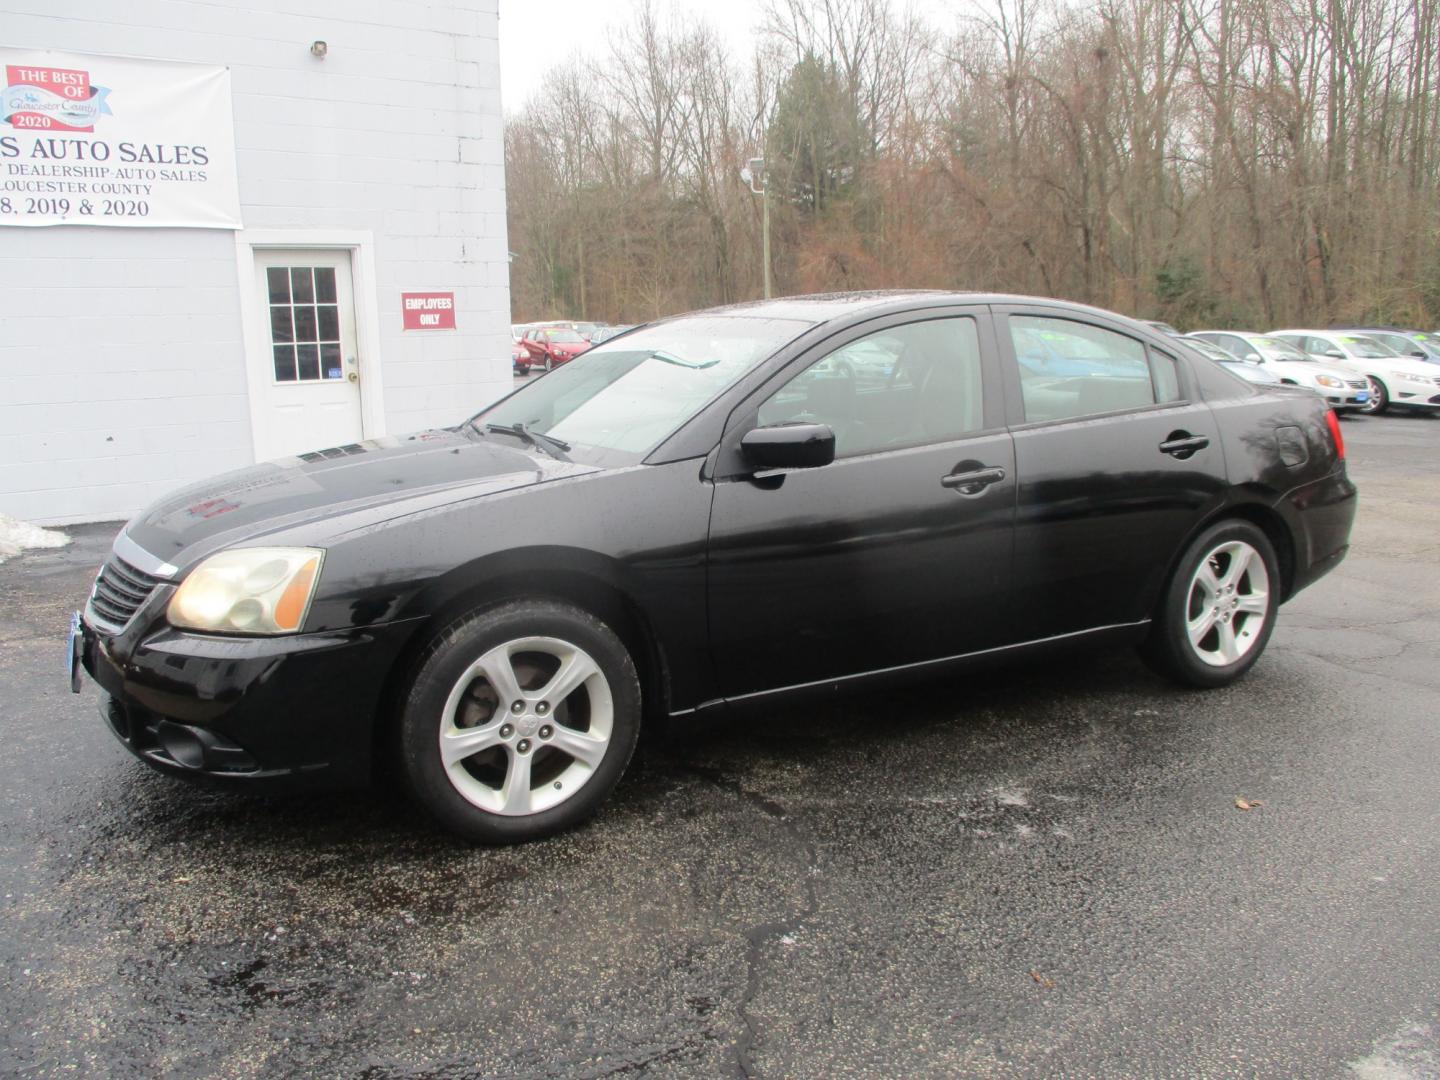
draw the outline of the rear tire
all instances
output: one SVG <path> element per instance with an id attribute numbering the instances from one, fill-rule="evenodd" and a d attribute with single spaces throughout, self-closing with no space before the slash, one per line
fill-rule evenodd
<path id="1" fill-rule="evenodd" d="M 447 829 L 469 840 L 498 844 L 531 841 L 572 826 L 591 816 L 618 782 L 634 750 L 640 727 L 641 695 L 636 669 L 622 642 L 605 624 L 580 609 L 556 601 L 527 599 L 471 612 L 440 632 L 419 657 L 402 713 L 400 737 L 403 781 L 409 793 Z"/>
<path id="2" fill-rule="evenodd" d="M 1189 545 L 1169 580 L 1149 638 L 1139 650 L 1146 663 L 1159 673 L 1189 687 L 1212 688 L 1228 685 L 1246 673 L 1261 656 L 1275 625 L 1282 585 L 1274 549 L 1263 531 L 1248 521 L 1228 520 L 1209 527 Z"/>

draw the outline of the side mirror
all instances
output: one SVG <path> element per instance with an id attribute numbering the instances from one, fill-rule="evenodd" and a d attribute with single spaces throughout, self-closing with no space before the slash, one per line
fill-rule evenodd
<path id="1" fill-rule="evenodd" d="M 1345 352 L 1339 350 L 1327 349 L 1320 354 L 1328 358 L 1344 360 L 1345 356 Z"/>
<path id="2" fill-rule="evenodd" d="M 747 461 L 758 469 L 811 468 L 830 464 L 835 458 L 835 434 L 828 425 L 815 423 L 793 423 L 752 429 L 741 438 L 741 451 Z"/>
<path id="3" fill-rule="evenodd" d="M 1262 357 L 1258 354 L 1254 352 L 1248 352 L 1243 357 L 1244 360 L 1248 362 L 1258 364 L 1263 363 Z"/>

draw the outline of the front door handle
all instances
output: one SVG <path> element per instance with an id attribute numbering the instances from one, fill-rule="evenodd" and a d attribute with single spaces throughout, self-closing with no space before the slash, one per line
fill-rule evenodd
<path id="1" fill-rule="evenodd" d="M 1187 459 L 1198 451 L 1206 448 L 1211 444 L 1207 436 L 1193 436 L 1188 432 L 1182 430 L 1172 432 L 1158 447 L 1160 451 L 1182 460 Z"/>
<path id="2" fill-rule="evenodd" d="M 953 472 L 942 477 L 940 482 L 943 487 L 953 489 L 964 495 L 979 495 L 990 485 L 1003 481 L 1006 477 L 1005 469 L 998 467 L 984 467 L 962 472 Z"/>

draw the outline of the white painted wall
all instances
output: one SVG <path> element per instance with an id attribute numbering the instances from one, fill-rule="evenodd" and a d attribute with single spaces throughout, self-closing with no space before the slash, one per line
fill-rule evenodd
<path id="1" fill-rule="evenodd" d="M 241 208 L 246 230 L 318 230 L 372 234 L 380 357 L 362 355 L 362 365 L 383 365 L 383 423 L 390 434 L 456 422 L 510 388 L 508 275 L 496 0 L 307 0 L 302 6 L 279 0 L 126 0 L 6 0 L 2 40 L 9 46 L 226 64 L 231 68 Z M 123 518 L 182 483 L 253 461 L 235 239 L 232 231 L 67 227 L 0 229 L 0 511 L 23 520 L 52 523 Z M 401 332 L 400 291 L 455 291 L 457 331 Z M 309 55 L 317 38 L 330 46 L 324 61 Z"/>

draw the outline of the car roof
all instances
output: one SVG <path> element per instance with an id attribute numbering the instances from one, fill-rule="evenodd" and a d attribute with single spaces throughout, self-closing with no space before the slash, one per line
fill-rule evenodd
<path id="1" fill-rule="evenodd" d="M 1113 311 L 1057 298 L 1012 294 L 931 290 L 873 290 L 856 292 L 810 294 L 744 302 L 720 307 L 690 311 L 670 318 L 704 315 L 729 315 L 747 317 L 805 320 L 817 324 L 841 317 L 865 313 L 878 314 L 921 307 L 967 304 L 1053 306 L 1065 311 L 1085 313 L 1109 319 L 1119 318 L 1155 334 L 1155 330 L 1144 322 Z"/>

